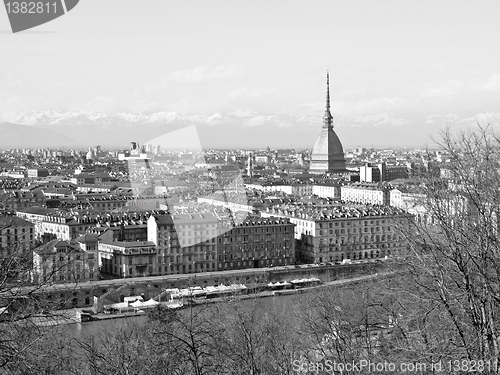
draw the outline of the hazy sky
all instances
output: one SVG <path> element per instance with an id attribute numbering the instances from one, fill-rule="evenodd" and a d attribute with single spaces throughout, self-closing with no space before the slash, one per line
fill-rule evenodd
<path id="1" fill-rule="evenodd" d="M 404 117 L 425 117 L 434 114 L 500 112 L 500 1 L 409 1 L 257 0 L 249 1 L 227 0 L 180 1 L 160 0 L 81 0 L 78 6 L 65 16 L 24 33 L 11 34 L 5 10 L 0 9 L 0 112 L 51 109 L 65 111 L 91 110 L 108 112 L 165 111 L 193 114 L 248 110 L 270 113 L 322 114 L 325 94 L 325 71 L 330 70 L 333 115 L 358 116 L 386 113 Z"/>

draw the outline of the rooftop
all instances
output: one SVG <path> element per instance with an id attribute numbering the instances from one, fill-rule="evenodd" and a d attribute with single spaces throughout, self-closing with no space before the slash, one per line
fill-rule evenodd
<path id="1" fill-rule="evenodd" d="M 349 204 L 339 204 L 325 208 L 312 206 L 294 205 L 283 205 L 279 207 L 271 208 L 266 209 L 268 213 L 311 220 L 328 220 L 344 218 L 358 218 L 365 217 L 388 216 L 406 215 L 406 212 L 398 208 L 389 206 Z"/>
<path id="2" fill-rule="evenodd" d="M 27 226 L 32 226 L 34 225 L 30 222 L 26 220 L 20 218 L 16 216 L 0 216 L 0 229 L 12 227 Z"/>
<path id="3" fill-rule="evenodd" d="M 154 247 L 156 246 L 154 242 L 148 241 L 111 241 L 113 242 L 105 241 L 100 242 L 103 244 L 110 245 L 118 247 L 127 248 L 135 248 L 150 247 Z"/>

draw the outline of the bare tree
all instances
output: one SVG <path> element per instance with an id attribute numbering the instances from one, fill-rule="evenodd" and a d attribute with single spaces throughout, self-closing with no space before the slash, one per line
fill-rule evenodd
<path id="1" fill-rule="evenodd" d="M 217 335 L 218 327 L 212 324 L 212 318 L 214 311 L 210 305 L 194 305 L 190 304 L 187 308 L 180 310 L 172 310 L 168 308 L 160 306 L 151 312 L 149 316 L 152 321 L 152 329 L 155 336 L 159 337 L 158 344 L 167 350 L 175 365 L 170 368 L 170 374 L 191 374 L 196 375 L 219 374 L 214 348 L 219 336 Z"/>
<path id="2" fill-rule="evenodd" d="M 239 374 L 258 375 L 263 374 L 263 365 L 265 361 L 267 349 L 266 343 L 265 326 L 263 319 L 264 311 L 259 306 L 258 300 L 254 300 L 241 301 L 237 299 L 232 299 L 223 302 L 215 306 L 216 315 L 213 321 L 215 325 L 221 328 L 221 334 L 218 344 L 217 350 L 225 359 L 223 363 L 226 369 L 226 373 L 235 374 Z"/>
<path id="3" fill-rule="evenodd" d="M 171 350 L 166 350 L 165 341 L 159 341 L 151 328 L 138 323 L 128 323 L 120 324 L 114 331 L 106 330 L 95 336 L 88 336 L 76 340 L 75 351 L 79 354 L 71 356 L 74 363 L 78 363 L 78 368 L 82 370 L 84 374 L 96 375 L 123 374 L 132 374 L 136 375 L 147 374 L 176 374 L 176 365 Z"/>
<path id="4" fill-rule="evenodd" d="M 423 203 L 428 213 L 428 220 L 416 223 L 406 235 L 410 245 L 410 256 L 405 261 L 406 277 L 398 283 L 406 304 L 417 309 L 418 315 L 411 322 L 418 333 L 422 353 L 427 353 L 427 358 L 439 356 L 447 360 L 483 360 L 496 372 L 500 353 L 500 243 L 498 239 L 498 229 L 500 208 L 500 139 L 492 128 L 480 128 L 453 135 L 449 129 L 444 132 L 439 143 L 447 160 L 443 171 L 446 179 L 429 175 L 421 181 L 427 198 Z M 439 320 L 439 327 L 432 323 Z"/>
<path id="5" fill-rule="evenodd" d="M 61 306 L 54 301 L 49 300 L 45 297 L 53 287 L 52 278 L 66 263 L 60 264 L 58 268 L 51 269 L 44 279 L 37 283 L 32 283 L 32 275 L 33 269 L 32 254 L 33 250 L 28 243 L 16 242 L 5 248 L 1 249 L 2 253 L 0 259 L 0 371 L 4 370 L 13 373 L 29 373 L 30 369 L 39 362 L 39 344 L 47 345 L 46 336 L 50 334 L 50 327 L 68 321 L 67 314 L 56 312 Z M 69 287 L 69 291 L 73 291 L 77 284 L 73 284 Z M 61 287 L 64 291 L 68 291 L 67 287 Z"/>

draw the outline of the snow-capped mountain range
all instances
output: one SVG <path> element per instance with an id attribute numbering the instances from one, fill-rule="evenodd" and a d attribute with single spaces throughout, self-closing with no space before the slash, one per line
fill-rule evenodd
<path id="1" fill-rule="evenodd" d="M 132 141 L 143 143 L 158 136 L 183 127 L 195 125 L 204 148 L 263 147 L 282 147 L 311 148 L 322 127 L 322 112 L 316 116 L 308 116 L 293 114 L 266 114 L 240 110 L 229 113 L 216 113 L 205 115 L 184 115 L 174 112 L 142 113 L 121 113 L 109 114 L 98 112 L 64 112 L 47 110 L 36 111 L 0 113 L 0 124 L 5 123 L 23 125 L 20 130 L 35 138 L 35 128 L 52 134 L 53 142 L 63 141 L 77 144 L 83 147 L 101 144 L 110 147 L 126 147 Z M 431 144 L 430 135 L 435 135 L 446 126 L 463 129 L 475 124 L 500 126 L 500 113 L 482 113 L 472 116 L 463 116 L 455 114 L 444 115 L 432 115 L 425 118 L 402 118 L 386 113 L 373 115 L 348 117 L 334 117 L 334 127 L 345 147 L 354 146 L 396 147 L 411 146 L 422 146 Z M 8 136 L 13 127 L 9 126 L 9 130 L 1 128 L 0 147 L 23 147 L 17 144 L 22 136 Z M 46 138 L 39 147 L 52 147 L 57 145 L 46 145 Z M 30 139 L 30 144 L 36 144 L 37 139 Z M 57 134 L 63 136 L 59 141 Z"/>

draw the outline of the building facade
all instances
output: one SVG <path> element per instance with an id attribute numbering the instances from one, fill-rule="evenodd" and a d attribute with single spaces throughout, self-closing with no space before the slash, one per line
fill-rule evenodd
<path id="1" fill-rule="evenodd" d="M 390 185 L 379 183 L 355 183 L 353 184 L 341 186 L 341 197 L 342 201 L 364 204 L 379 205 L 389 205 L 397 207 L 401 207 L 401 192 Z"/>
<path id="2" fill-rule="evenodd" d="M 99 272 L 97 264 L 96 252 L 82 250 L 78 245 L 71 244 L 67 241 L 55 239 L 33 250 L 33 283 L 78 283 L 98 280 Z"/>
<path id="3" fill-rule="evenodd" d="M 156 272 L 161 275 L 166 274 L 178 274 L 248 268 L 256 268 L 272 266 L 293 264 L 295 259 L 294 225 L 287 219 L 279 218 L 272 218 L 264 219 L 250 216 L 235 224 L 215 213 L 206 212 L 193 214 L 153 215 L 148 222 L 148 239 L 157 246 Z"/>
<path id="4" fill-rule="evenodd" d="M 157 269 L 158 274 L 177 274 L 214 271 L 217 269 L 216 261 L 217 257 L 217 229 L 219 224 L 220 218 L 210 212 L 189 214 L 175 213 L 171 215 L 154 215 L 149 218 L 148 223 L 148 240 L 152 242 L 156 245 L 158 258 Z"/>
<path id="5" fill-rule="evenodd" d="M 16 212 L 17 216 L 31 222 L 35 225 L 35 238 L 45 242 L 56 238 L 69 241 L 77 238 L 81 235 L 96 227 L 101 228 L 112 228 L 119 232 L 115 235 L 118 236 L 127 232 L 127 236 L 123 235 L 120 239 L 127 238 L 134 240 L 144 232 L 146 227 L 145 225 L 149 216 L 149 212 L 123 212 L 115 213 L 105 212 L 99 213 L 84 211 L 80 212 L 76 211 L 61 211 L 57 209 L 47 209 L 35 207 Z M 142 228 L 138 227 L 143 224 Z"/>
<path id="6" fill-rule="evenodd" d="M 224 270 L 248 268 L 254 268 L 278 266 L 290 265 L 295 263 L 295 250 L 294 229 L 295 225 L 291 223 L 289 219 L 274 217 L 263 218 L 255 217 L 248 217 L 241 223 L 228 231 L 223 227 L 219 227 L 219 234 L 217 240 L 217 266 L 218 270 Z"/>
<path id="7" fill-rule="evenodd" d="M 12 256 L 27 254 L 29 255 L 28 259 L 31 259 L 31 252 L 35 247 L 35 240 L 34 225 L 30 222 L 14 216 L 0 216 L 0 260 L 8 258 Z"/>
<path id="8" fill-rule="evenodd" d="M 340 186 L 338 183 L 332 182 L 327 182 L 323 183 L 315 183 L 312 187 L 312 194 L 322 198 L 327 198 L 340 199 L 341 197 L 341 191 Z"/>
<path id="9" fill-rule="evenodd" d="M 39 168 L 35 168 L 33 169 L 28 169 L 27 172 L 27 177 L 30 178 L 36 178 L 45 177 L 49 176 L 49 172 L 47 169 Z"/>
<path id="10" fill-rule="evenodd" d="M 142 241 L 125 242 L 123 241 L 115 241 L 113 242 L 100 242 L 98 246 L 100 272 L 121 278 L 126 277 L 134 277 L 154 275 L 158 275 L 157 266 L 157 250 L 154 242 Z"/>
<path id="11" fill-rule="evenodd" d="M 345 259 L 371 259 L 397 255 L 404 255 L 406 251 L 406 242 L 402 233 L 407 229 L 411 216 L 399 209 L 393 207 L 359 206 L 348 206 L 340 205 L 335 208 L 323 209 L 294 207 L 290 206 L 270 209 L 261 214 L 265 217 L 272 216 L 287 217 L 295 225 L 295 237 L 297 241 L 297 259 L 302 262 L 312 262 L 316 263 L 331 262 L 339 262 Z"/>

